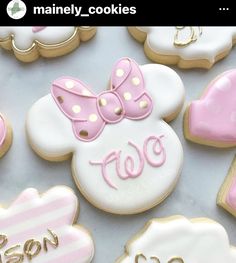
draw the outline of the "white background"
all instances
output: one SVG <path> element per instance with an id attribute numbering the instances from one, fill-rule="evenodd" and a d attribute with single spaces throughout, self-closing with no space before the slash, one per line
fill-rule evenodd
<path id="1" fill-rule="evenodd" d="M 140 64 L 152 63 L 144 56 L 142 45 L 138 43 L 132 38 L 124 27 L 104 27 L 98 29 L 97 35 L 90 42 L 83 44 L 71 54 L 55 59 L 40 59 L 35 62 L 28 64 L 21 63 L 15 59 L 14 55 L 6 51 L 0 50 L 0 111 L 8 117 L 12 124 L 14 133 L 13 145 L 7 155 L 0 160 L 0 202 L 4 205 L 8 204 L 24 189 L 28 187 L 36 187 L 42 192 L 56 185 L 67 185 L 74 189 L 80 200 L 80 214 L 78 222 L 87 227 L 93 235 L 96 247 L 95 257 L 93 262 L 97 263 L 112 262 L 123 253 L 123 247 L 128 239 L 132 237 L 149 219 L 156 217 L 163 217 L 178 214 L 190 217 L 209 217 L 223 224 L 228 232 L 232 244 L 236 244 L 236 219 L 220 208 L 216 207 L 216 195 L 226 175 L 236 149 L 216 149 L 187 142 L 183 136 L 183 110 L 179 116 L 171 125 L 179 136 L 184 148 L 184 165 L 181 178 L 172 195 L 157 207 L 145 213 L 132 216 L 114 216 L 98 210 L 91 205 L 84 199 L 76 188 L 70 172 L 70 161 L 59 163 L 51 163 L 41 159 L 32 151 L 27 142 L 24 128 L 27 111 L 36 100 L 49 93 L 50 83 L 55 79 L 63 75 L 67 75 L 79 78 L 90 85 L 97 92 L 106 89 L 114 62 L 121 57 L 128 56 L 134 59 Z M 234 48 L 228 57 L 218 63 L 210 70 L 181 70 L 174 68 L 180 75 L 185 85 L 186 91 L 186 100 L 185 107 L 192 100 L 198 98 L 208 83 L 219 74 L 225 71 L 236 67 L 236 49 Z"/>

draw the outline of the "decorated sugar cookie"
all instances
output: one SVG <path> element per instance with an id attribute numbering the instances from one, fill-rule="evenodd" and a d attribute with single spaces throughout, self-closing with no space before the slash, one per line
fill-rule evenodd
<path id="1" fill-rule="evenodd" d="M 162 219 L 154 219 L 148 222 L 144 228 L 131 240 L 127 244 L 125 248 L 125 254 L 115 262 L 118 263 L 194 263 L 205 263 L 209 262 L 220 263 L 234 263 L 236 260 L 236 247 L 231 246 L 229 242 L 228 236 L 224 228 L 219 224 L 207 218 L 198 218 L 189 220 L 183 217 L 178 216 Z"/>
<path id="2" fill-rule="evenodd" d="M 166 66 L 154 64 L 150 64 L 139 66 L 133 59 L 123 58 L 116 63 L 112 72 L 110 90 L 105 90 L 98 94 L 89 89 L 86 84 L 75 78 L 69 77 L 62 77 L 54 81 L 51 86 L 51 94 L 42 98 L 33 105 L 29 112 L 26 125 L 29 140 L 32 147 L 39 155 L 46 159 L 55 161 L 67 159 L 72 155 L 72 170 L 75 181 L 80 190 L 89 201 L 100 209 L 113 213 L 122 214 L 128 214 L 137 213 L 148 209 L 156 205 L 166 198 L 173 189 L 181 172 L 183 160 L 183 152 L 181 144 L 177 136 L 173 130 L 163 119 L 170 121 L 175 118 L 182 106 L 184 99 L 184 88 L 181 80 L 175 72 Z"/>
<path id="3" fill-rule="evenodd" d="M 175 26 L 171 27 L 129 27 L 129 31 L 135 39 L 144 44 L 144 49 L 147 56 L 153 61 L 164 64 L 175 64 L 182 68 L 211 68 L 214 63 L 223 58 L 230 52 L 232 47 L 236 42 L 236 27 L 217 27 Z"/>
<path id="4" fill-rule="evenodd" d="M 232 147 L 236 145 L 236 70 L 231 70 L 222 74 L 210 83 L 200 99 L 192 102 L 186 111 L 185 118 L 185 125 L 184 129 L 186 138 L 194 142 L 217 147 Z"/>
<path id="5" fill-rule="evenodd" d="M 7 263 L 13 262 L 26 263 L 30 262 L 35 263 L 60 263 L 66 261 L 72 263 L 88 263 L 92 261 L 94 251 L 94 247 L 92 239 L 90 235 L 84 227 L 75 224 L 78 216 L 78 202 L 77 198 L 69 188 L 57 186 L 51 189 L 41 196 L 36 189 L 29 188 L 22 192 L 12 204 L 7 208 L 0 208 L 0 262 Z"/>
<path id="6" fill-rule="evenodd" d="M 227 176 L 218 194 L 217 200 L 217 204 L 222 207 L 230 213 L 236 217 L 236 157 L 235 157 L 232 163 Z"/>
<path id="7" fill-rule="evenodd" d="M 4 116 L 0 114 L 0 158 L 7 152 L 11 145 L 12 141 L 12 130 L 8 121 Z"/>
<path id="8" fill-rule="evenodd" d="M 40 56 L 49 58 L 52 57 L 56 57 L 64 55 L 72 51 L 80 45 L 80 41 L 87 41 L 95 35 L 96 29 L 92 27 L 57 27 L 35 26 L 33 27 L 0 27 L 0 47 L 9 50 L 13 50 L 16 57 L 20 60 L 24 62 L 30 62 L 36 60 Z"/>

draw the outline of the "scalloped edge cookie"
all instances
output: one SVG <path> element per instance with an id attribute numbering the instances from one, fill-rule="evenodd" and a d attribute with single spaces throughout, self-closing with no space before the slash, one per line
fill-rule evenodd
<path id="1" fill-rule="evenodd" d="M 71 253 L 73 257 L 73 252 L 85 249 L 86 254 L 81 253 L 81 258 L 73 258 L 68 260 L 71 261 L 76 262 L 80 261 L 86 263 L 92 262 L 95 252 L 95 245 L 91 232 L 78 221 L 80 210 L 80 204 L 78 198 L 75 193 L 70 187 L 63 185 L 57 185 L 43 192 L 38 191 L 36 188 L 27 188 L 23 190 L 11 201 L 6 205 L 0 205 L 1 218 L 0 223 L 3 225 L 1 238 L 6 237 L 5 243 L 2 242 L 0 261 L 4 259 L 4 262 L 12 262 L 17 259 L 21 262 L 29 262 L 30 260 L 40 262 L 57 262 L 58 258 L 60 262 Z M 50 224 L 57 220 L 60 222 L 55 228 L 61 234 L 54 233 L 54 229 L 45 228 L 45 234 L 47 230 L 52 235 L 56 235 L 57 245 L 48 239 L 49 244 L 55 249 L 61 247 L 63 252 L 63 246 L 61 240 L 65 232 L 60 232 L 60 231 L 64 225 L 72 228 L 66 233 L 70 235 L 74 232 L 79 231 L 81 236 L 75 236 L 68 239 L 64 240 L 64 246 L 66 241 L 69 245 L 73 244 L 73 249 L 69 248 L 64 254 L 59 252 L 55 252 L 57 257 L 45 248 L 45 244 L 44 241 L 31 238 L 35 235 L 39 237 L 42 234 L 32 233 L 42 226 Z M 18 241 L 18 249 L 17 253 L 14 254 L 16 246 L 10 245 L 7 247 L 11 240 L 11 238 L 22 239 L 22 235 L 27 235 L 30 246 L 26 247 L 27 242 Z M 22 222 L 29 220 L 30 218 L 32 222 L 27 225 L 21 226 Z M 76 241 L 82 242 L 87 239 L 85 244 L 83 246 L 73 243 Z M 46 220 L 43 216 L 44 212 L 39 213 L 36 211 L 45 208 Z M 59 198 L 68 198 L 65 203 Z M 42 216 L 41 221 L 34 218 Z M 16 221 L 11 222 L 13 217 L 16 217 Z M 63 207 L 63 214 L 57 210 L 62 210 Z M 40 254 L 43 250 L 45 255 Z M 69 214 L 70 218 L 65 218 Z M 55 209 L 54 214 L 51 213 Z M 19 226 L 19 230 L 15 228 Z M 27 231 L 31 231 L 29 235 Z M 19 252 L 20 248 L 23 252 Z M 5 253 L 9 250 L 9 254 Z M 71 210 L 71 205 L 74 208 Z M 32 214 L 33 211 L 36 215 Z M 7 250 L 3 253 L 6 248 Z"/>
<path id="2" fill-rule="evenodd" d="M 228 55 L 231 51 L 231 50 L 235 44 L 236 46 L 236 37 L 232 39 L 232 47 L 231 47 L 216 55 L 213 62 L 212 62 L 207 59 L 186 60 L 182 58 L 178 55 L 166 55 L 158 53 L 152 49 L 148 43 L 148 33 L 143 31 L 137 27 L 128 27 L 128 30 L 132 37 L 138 41 L 139 42 L 144 44 L 144 51 L 146 56 L 151 60 L 158 63 L 168 65 L 176 65 L 180 68 L 186 69 L 195 68 L 199 68 L 210 69 L 214 64 Z"/>
<path id="3" fill-rule="evenodd" d="M 227 233 L 225 229 L 222 225 L 215 221 L 211 219 L 203 217 L 195 218 L 187 219 L 189 218 L 179 215 L 175 215 L 170 217 L 162 218 L 154 218 L 148 221 L 142 229 L 136 234 L 125 244 L 124 251 L 123 255 L 116 260 L 115 263 L 119 263 L 126 262 L 126 260 L 130 258 L 130 254 L 132 253 L 135 255 L 135 252 L 133 246 L 132 248 L 133 243 L 134 243 L 140 239 L 143 235 L 145 235 L 149 228 L 151 228 L 151 225 L 155 222 L 159 224 L 165 224 L 172 223 L 175 221 L 182 220 L 186 220 L 193 224 L 201 223 L 206 224 L 213 224 L 217 225 L 223 229 L 227 235 Z M 142 251 L 138 251 L 136 255 L 138 258 L 134 263 L 139 263 L 139 258 L 142 258 L 141 262 L 146 262 L 165 263 L 160 261 L 156 256 L 156 255 L 151 256 L 150 261 L 142 254 Z M 168 263 L 173 262 L 183 262 L 183 259 L 175 256 L 172 260 L 169 260 Z M 229 247 L 236 250 L 236 247 L 229 244 Z M 147 250 L 147 247 L 144 246 L 145 249 Z M 131 253 L 129 253 L 130 250 Z"/>
<path id="4" fill-rule="evenodd" d="M 82 27 L 75 27 L 75 31 L 71 37 L 65 41 L 61 42 L 57 44 L 44 44 L 36 40 L 32 43 L 31 47 L 25 50 L 22 50 L 16 47 L 14 43 L 14 35 L 0 40 L 0 47 L 6 50 L 12 50 L 14 54 L 17 59 L 23 62 L 32 62 L 38 59 L 40 56 L 46 58 L 50 58 L 62 56 L 67 54 L 79 47 L 81 41 L 85 42 L 91 39 L 96 33 L 96 27 L 86 27 L 80 26 Z"/>

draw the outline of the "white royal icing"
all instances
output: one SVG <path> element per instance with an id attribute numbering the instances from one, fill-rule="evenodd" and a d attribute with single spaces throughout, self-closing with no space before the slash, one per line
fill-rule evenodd
<path id="1" fill-rule="evenodd" d="M 146 229 L 126 247 L 126 256 L 117 262 L 121 263 L 166 263 L 170 262 L 173 263 L 220 263 L 234 263 L 236 260 L 236 248 L 230 246 L 227 234 L 224 228 L 218 223 L 205 219 L 189 220 L 183 217 L 179 217 L 174 219 L 165 221 L 152 220 Z M 139 258 L 137 261 L 137 254 L 143 254 Z M 155 257 L 159 259 L 159 262 L 155 258 Z"/>
<path id="2" fill-rule="evenodd" d="M 196 40 L 191 42 L 189 45 L 181 47 L 174 45 L 175 36 L 177 31 L 176 27 L 172 26 L 173 27 L 138 27 L 138 29 L 142 31 L 147 33 L 147 43 L 148 47 L 152 49 L 156 53 L 162 55 L 175 55 L 180 57 L 185 60 L 192 60 L 207 59 L 209 62 L 214 63 L 216 56 L 232 48 L 233 39 L 236 39 L 236 27 L 193 27 L 194 32 Z M 178 40 L 182 42 L 186 42 L 190 38 L 191 34 L 190 27 L 185 27 L 179 31 Z"/>
<path id="3" fill-rule="evenodd" d="M 43 44 L 57 44 L 65 41 L 71 37 L 74 34 L 76 27 L 45 27 L 44 29 L 37 31 L 39 32 L 34 32 L 34 27 L 0 27 L 0 41 L 12 35 L 13 35 L 14 43 L 15 47 L 21 50 L 25 50 L 31 47 L 34 41 L 36 40 L 42 43 Z"/>
<path id="4" fill-rule="evenodd" d="M 184 100 L 184 89 L 183 84 L 179 76 L 171 69 L 165 66 L 154 64 L 147 64 L 140 67 L 144 77 L 145 87 L 153 101 L 153 109 L 151 114 L 146 118 L 138 121 L 125 119 L 118 123 L 107 125 L 97 139 L 90 142 L 84 142 L 76 138 L 72 130 L 72 125 L 70 121 L 60 110 L 50 94 L 42 98 L 33 105 L 28 114 L 26 126 L 28 135 L 32 146 L 34 148 L 43 155 L 49 157 L 60 157 L 73 152 L 72 165 L 75 179 L 77 184 L 82 192 L 88 200 L 101 209 L 114 213 L 128 214 L 143 211 L 155 205 L 167 196 L 174 186 L 180 174 L 183 161 L 183 152 L 181 144 L 177 136 L 171 127 L 162 119 L 171 115 L 181 108 Z M 96 161 L 101 160 L 109 153 L 114 150 L 121 150 L 122 154 L 121 157 L 123 161 L 129 154 L 134 160 L 134 165 L 136 170 L 139 162 L 137 152 L 127 143 L 130 141 L 142 148 L 145 139 L 153 135 L 158 136 L 165 135 L 161 139 L 166 155 L 166 159 L 163 165 L 156 167 L 146 164 L 141 175 L 135 178 L 130 178 L 124 181 L 116 175 L 114 164 L 111 164 L 108 168 L 109 178 L 118 189 L 115 189 L 109 186 L 102 177 L 101 168 L 99 165 L 91 165 L 89 161 Z"/>

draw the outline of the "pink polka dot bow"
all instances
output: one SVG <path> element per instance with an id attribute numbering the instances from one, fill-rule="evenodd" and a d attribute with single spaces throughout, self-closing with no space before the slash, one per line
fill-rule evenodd
<path id="1" fill-rule="evenodd" d="M 91 141 L 97 138 L 103 130 L 106 124 L 114 124 L 119 122 L 125 118 L 135 120 L 139 120 L 148 116 L 152 110 L 152 99 L 147 93 L 144 82 L 143 75 L 137 63 L 129 58 L 122 58 L 116 63 L 112 73 L 110 90 L 104 91 L 97 95 L 90 91 L 82 81 L 69 77 L 63 77 L 56 80 L 53 83 L 51 91 L 53 97 L 57 105 L 64 115 L 71 120 L 74 133 L 79 140 L 86 141 Z"/>

